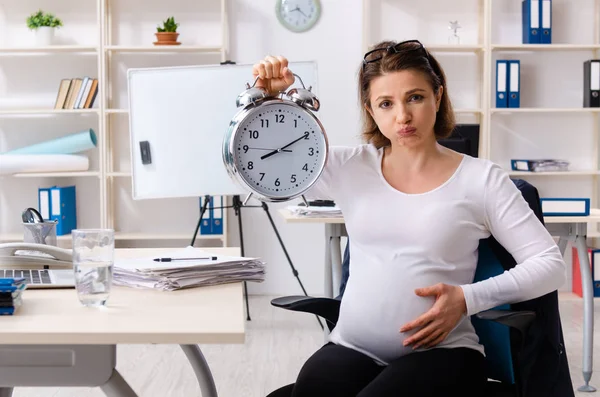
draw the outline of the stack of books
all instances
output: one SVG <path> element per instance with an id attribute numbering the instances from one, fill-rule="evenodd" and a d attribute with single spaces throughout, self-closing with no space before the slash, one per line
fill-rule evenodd
<path id="1" fill-rule="evenodd" d="M 85 76 L 84 78 L 63 79 L 61 80 L 54 108 L 57 109 L 87 109 L 92 108 L 98 92 L 98 79 Z"/>
<path id="2" fill-rule="evenodd" d="M 26 283 L 25 278 L 0 278 L 0 315 L 13 315 L 22 304 L 22 296 L 23 292 L 26 288 Z"/>

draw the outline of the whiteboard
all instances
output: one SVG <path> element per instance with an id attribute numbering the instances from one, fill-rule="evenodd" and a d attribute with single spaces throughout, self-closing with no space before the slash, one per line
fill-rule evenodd
<path id="1" fill-rule="evenodd" d="M 236 97 L 246 89 L 246 83 L 253 85 L 252 64 L 242 65 L 208 65 L 146 68 L 132 68 L 127 71 L 128 89 L 130 145 L 133 199 L 173 198 L 178 197 L 198 197 L 206 195 L 235 195 L 249 193 L 229 177 L 222 158 L 222 144 L 231 120 L 237 112 Z M 313 86 L 312 91 L 318 96 L 316 62 L 295 62 L 289 64 L 289 68 L 302 79 L 306 87 Z M 142 164 L 140 144 L 147 140 L 150 150 L 151 164 Z M 301 87 L 300 81 L 296 78 L 294 86 Z"/>

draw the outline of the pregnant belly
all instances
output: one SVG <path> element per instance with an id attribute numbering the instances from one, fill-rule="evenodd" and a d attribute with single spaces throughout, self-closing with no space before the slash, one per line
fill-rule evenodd
<path id="1" fill-rule="evenodd" d="M 431 308 L 435 301 L 435 297 L 419 297 L 414 292 L 415 288 L 423 286 L 433 285 L 440 281 L 437 277 L 432 278 L 430 273 L 429 277 L 423 276 L 417 276 L 418 280 L 412 279 L 410 283 L 399 281 L 394 282 L 393 287 L 384 281 L 377 286 L 373 284 L 365 287 L 348 284 L 341 304 L 339 320 L 336 327 L 332 332 L 331 341 L 352 347 L 384 363 L 409 353 L 413 351 L 412 347 L 403 345 L 404 340 L 420 330 L 418 329 L 403 333 L 399 329 L 407 323 L 417 318 Z"/>

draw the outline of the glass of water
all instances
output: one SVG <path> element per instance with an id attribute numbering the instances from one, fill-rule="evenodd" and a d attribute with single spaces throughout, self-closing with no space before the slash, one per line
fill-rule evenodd
<path id="1" fill-rule="evenodd" d="M 86 306 L 100 307 L 105 306 L 110 294 L 113 275 L 114 253 L 114 230 L 110 229 L 77 229 L 72 231 L 73 255 L 73 261 L 75 280 L 75 284 L 78 296 L 81 303 Z"/>

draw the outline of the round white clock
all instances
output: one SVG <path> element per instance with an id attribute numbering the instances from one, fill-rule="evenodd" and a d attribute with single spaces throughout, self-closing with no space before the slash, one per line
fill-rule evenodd
<path id="1" fill-rule="evenodd" d="M 231 177 L 243 186 L 250 194 L 246 200 L 254 194 L 261 201 L 280 202 L 290 200 L 300 196 L 317 181 L 326 163 L 328 151 L 328 142 L 324 128 L 313 112 L 319 109 L 319 101 L 309 89 L 294 88 L 278 97 L 268 97 L 262 89 L 251 87 L 238 97 L 238 105 L 243 107 L 233 118 L 223 143 L 223 155 L 224 163 Z"/>
<path id="2" fill-rule="evenodd" d="M 304 32 L 310 29 L 315 25 L 319 18 L 321 13 L 321 6 L 319 0 L 276 0 L 276 15 L 282 25 L 293 32 Z"/>

